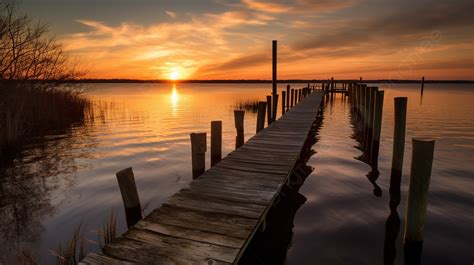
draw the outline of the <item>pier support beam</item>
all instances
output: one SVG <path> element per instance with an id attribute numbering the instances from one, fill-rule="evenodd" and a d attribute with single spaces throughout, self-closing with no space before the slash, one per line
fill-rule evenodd
<path id="1" fill-rule="evenodd" d="M 222 121 L 211 121 L 211 167 L 218 163 L 221 160 L 222 156 Z"/>
<path id="2" fill-rule="evenodd" d="M 238 148 L 244 144 L 244 119 L 245 111 L 239 110 L 235 110 L 234 113 L 235 127 L 237 132 L 236 139 L 236 143 L 235 147 L 236 149 Z"/>
<path id="3" fill-rule="evenodd" d="M 193 179 L 197 178 L 205 172 L 205 154 L 207 150 L 207 144 L 206 133 L 191 133 L 190 136 L 191 140 L 192 156 L 192 173 Z"/>
<path id="4" fill-rule="evenodd" d="M 427 201 L 434 151 L 435 140 L 431 139 L 412 138 L 413 148 L 409 185 L 409 189 L 406 212 L 404 240 L 405 264 L 420 264 L 423 240 L 424 224 L 427 207 Z"/>
<path id="5" fill-rule="evenodd" d="M 122 197 L 125 210 L 127 226 L 129 228 L 133 226 L 142 219 L 141 206 L 135 182 L 133 170 L 129 167 L 120 171 L 116 173 L 116 177 L 118 182 Z"/>

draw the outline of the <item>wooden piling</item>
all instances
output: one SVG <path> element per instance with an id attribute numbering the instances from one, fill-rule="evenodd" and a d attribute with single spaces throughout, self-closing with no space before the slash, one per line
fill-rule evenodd
<path id="1" fill-rule="evenodd" d="M 245 111 L 239 110 L 234 110 L 234 114 L 235 126 L 237 132 L 236 139 L 236 143 L 235 147 L 236 149 L 243 145 L 244 143 L 244 119 Z"/>
<path id="2" fill-rule="evenodd" d="M 263 101 L 260 101 L 258 105 L 257 124 L 256 129 L 256 133 L 264 129 L 265 121 L 266 108 L 267 103 Z"/>
<path id="3" fill-rule="evenodd" d="M 373 168 L 378 168 L 378 159 L 379 153 L 380 139 L 382 123 L 383 107 L 384 95 L 384 91 L 378 91 L 374 89 L 375 94 L 375 98 L 374 107 L 372 108 L 373 116 L 372 121 L 373 123 L 370 130 L 371 137 L 369 138 L 371 142 L 370 145 L 371 146 L 370 153 L 371 164 Z"/>
<path id="4" fill-rule="evenodd" d="M 193 179 L 197 178 L 205 172 L 205 152 L 207 151 L 206 134 L 207 133 L 191 133 L 190 136 L 191 140 L 192 154 L 192 173 Z"/>
<path id="5" fill-rule="evenodd" d="M 273 108 L 273 112 L 271 113 L 270 117 L 272 117 L 272 122 L 274 118 L 275 120 L 277 109 L 278 100 L 277 93 L 277 40 L 273 40 L 272 43 L 272 92 L 273 100 L 272 104 Z"/>
<path id="6" fill-rule="evenodd" d="M 285 104 L 287 99 L 286 98 L 286 91 L 282 91 L 282 112 L 281 112 L 283 116 L 285 114 L 286 108 Z"/>
<path id="7" fill-rule="evenodd" d="M 423 95 L 424 87 L 425 78 L 423 75 L 421 85 L 421 95 Z"/>
<path id="8" fill-rule="evenodd" d="M 302 89 L 298 89 L 298 101 L 299 103 L 302 99 Z"/>
<path id="9" fill-rule="evenodd" d="M 290 107 L 291 109 L 294 105 L 294 99 L 295 93 L 295 89 L 291 89 L 291 98 Z"/>
<path id="10" fill-rule="evenodd" d="M 395 97 L 394 100 L 394 124 L 393 149 L 391 170 L 390 185 L 390 207 L 395 208 L 399 205 L 400 201 L 400 189 L 402 173 L 404 155 L 405 139 L 406 123 L 407 103 L 407 97 Z"/>
<path id="11" fill-rule="evenodd" d="M 287 95 L 286 102 L 286 109 L 288 110 L 290 106 L 290 85 L 287 85 L 286 90 L 286 97 Z"/>
<path id="12" fill-rule="evenodd" d="M 269 126 L 272 122 L 272 96 L 267 96 L 267 123 Z"/>
<path id="13" fill-rule="evenodd" d="M 330 88 L 332 92 L 334 89 L 334 79 L 335 78 L 331 77 L 331 85 L 330 83 L 331 87 Z"/>
<path id="14" fill-rule="evenodd" d="M 423 242 L 424 224 L 427 207 L 427 200 L 434 152 L 435 140 L 431 139 L 412 138 L 412 142 L 413 146 L 408 195 L 405 224 L 404 243 L 405 264 L 420 264 L 422 247 Z"/>
<path id="15" fill-rule="evenodd" d="M 273 106 L 272 110 L 273 108 L 272 114 L 273 112 L 272 117 L 272 121 L 273 123 L 276 119 L 277 114 L 277 110 L 278 104 L 279 94 L 276 94 L 274 98 L 272 108 Z"/>
<path id="16" fill-rule="evenodd" d="M 222 121 L 211 121 L 211 167 L 221 161 L 222 155 Z"/>
<path id="17" fill-rule="evenodd" d="M 120 171 L 116 173 L 116 177 L 118 182 L 122 197 L 124 206 L 125 208 L 126 220 L 128 228 L 134 226 L 138 221 L 142 219 L 142 214 L 140 201 L 134 177 L 133 169 L 130 167 Z"/>
<path id="18" fill-rule="evenodd" d="M 372 138 L 374 127 L 374 120 L 376 99 L 378 88 L 379 87 L 368 87 L 369 97 L 368 116 L 367 129 L 366 136 L 367 150 L 371 152 L 371 146 Z"/>

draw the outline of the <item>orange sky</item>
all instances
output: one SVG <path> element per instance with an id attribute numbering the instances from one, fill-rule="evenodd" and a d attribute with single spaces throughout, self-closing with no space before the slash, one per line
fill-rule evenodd
<path id="1" fill-rule="evenodd" d="M 285 1 L 237 0 L 204 0 L 198 3 L 188 0 L 175 4 L 164 1 L 137 0 L 134 4 L 118 1 L 112 6 L 102 1 L 88 2 L 76 7 L 57 1 L 49 7 L 45 4 L 36 6 L 32 0 L 25 0 L 26 9 L 30 8 L 42 21 L 47 20 L 65 47 L 88 72 L 89 78 L 171 79 L 271 79 L 271 39 L 278 39 L 278 78 L 287 79 L 357 78 L 361 76 L 365 79 L 419 79 L 422 75 L 429 79 L 474 79 L 474 28 L 470 12 L 474 9 L 473 1 L 445 1 L 427 0 L 414 3 L 406 0 L 392 1 L 335 0 L 331 1 L 301 0 Z M 101 3 L 108 6 L 110 12 L 101 11 Z"/>

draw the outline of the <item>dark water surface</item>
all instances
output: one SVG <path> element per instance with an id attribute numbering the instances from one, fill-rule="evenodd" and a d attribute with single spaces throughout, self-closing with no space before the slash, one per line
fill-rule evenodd
<path id="1" fill-rule="evenodd" d="M 30 248 L 43 265 L 55 260 L 48 252 L 70 239 L 75 228 L 82 222 L 86 226 L 89 250 L 97 250 L 97 230 L 112 210 L 118 215 L 118 231 L 123 232 L 126 226 L 120 193 L 114 173 L 128 166 L 133 167 L 140 197 L 146 214 L 191 181 L 191 162 L 189 133 L 204 131 L 209 133 L 211 120 L 223 120 L 223 155 L 234 149 L 235 133 L 232 107 L 240 100 L 264 100 L 271 88 L 266 84 L 95 84 L 91 96 L 98 106 L 91 121 L 85 126 L 76 126 L 69 132 L 38 139 L 24 150 L 21 156 L 1 170 L 0 208 L 0 256 L 7 259 L 23 248 Z M 324 118 L 314 150 L 318 151 L 307 164 L 316 168 L 299 191 L 307 200 L 298 210 L 294 219 L 293 238 L 286 258 L 288 264 L 383 264 L 386 221 L 390 214 L 388 193 L 392 147 L 393 121 L 393 96 L 408 96 L 408 104 L 406 148 L 401 190 L 402 200 L 398 208 L 400 231 L 395 242 L 397 253 L 395 264 L 402 264 L 402 247 L 404 212 L 411 152 L 411 136 L 436 137 L 435 157 L 431 181 L 422 260 L 424 264 L 469 264 L 473 262 L 474 215 L 472 209 L 474 197 L 474 91 L 472 85 L 430 85 L 425 86 L 424 98 L 421 103 L 418 85 L 380 85 L 385 91 L 385 97 L 379 163 L 380 176 L 375 183 L 382 189 L 382 197 L 373 196 L 374 186 L 366 177 L 371 167 L 354 158 L 361 154 L 354 139 L 349 105 L 338 96 L 332 103 L 325 106 Z M 255 131 L 256 115 L 250 111 L 245 113 L 245 138 L 251 137 Z"/>

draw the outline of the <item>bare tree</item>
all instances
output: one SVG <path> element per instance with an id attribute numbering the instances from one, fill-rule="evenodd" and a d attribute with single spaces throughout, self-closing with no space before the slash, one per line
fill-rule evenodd
<path id="1" fill-rule="evenodd" d="M 26 15 L 18 14 L 18 0 L 0 0 L 0 80 L 23 81 L 39 80 L 46 81 L 61 81 L 78 78 L 79 74 L 71 63 L 69 58 L 55 38 L 49 34 L 48 29 L 44 24 L 34 22 Z M 44 90 L 51 86 L 41 86 Z"/>

